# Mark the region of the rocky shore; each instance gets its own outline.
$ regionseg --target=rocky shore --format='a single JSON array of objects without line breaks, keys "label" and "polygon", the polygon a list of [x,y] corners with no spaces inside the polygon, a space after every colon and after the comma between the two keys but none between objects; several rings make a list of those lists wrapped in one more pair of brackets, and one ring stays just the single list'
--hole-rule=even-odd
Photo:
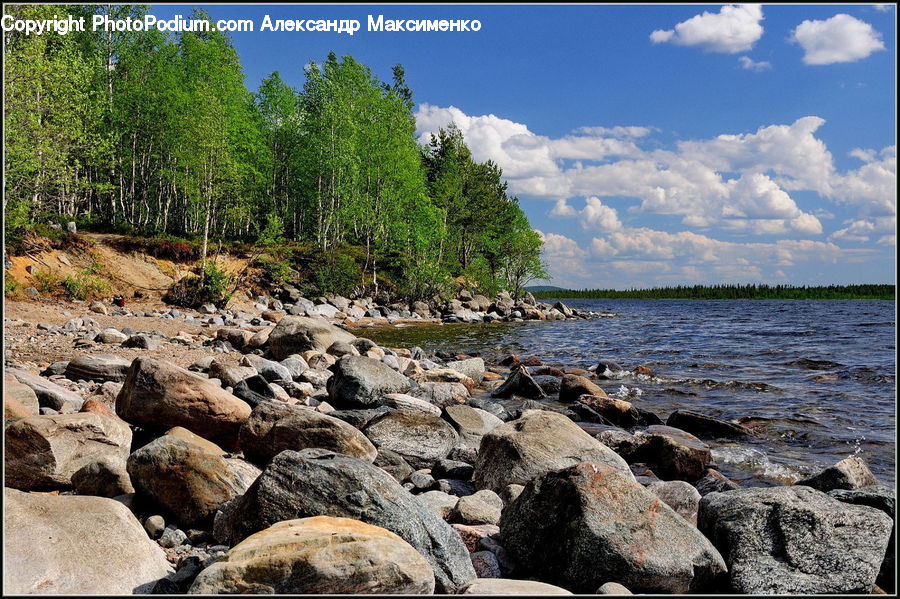
[{"label": "rocky shore", "polygon": [[[278,299],[259,297],[251,311],[144,309],[94,304],[60,324],[5,321],[4,592],[16,594],[246,593],[569,594],[694,593],[793,594],[894,592],[895,492],[879,484],[862,460],[850,457],[795,485],[742,488],[718,471],[707,441],[751,437],[754,430],[695,411],[676,411],[664,421],[650,409],[603,390],[614,364],[601,363],[589,370],[545,366],[538,357],[507,356],[492,363],[478,356],[379,346],[365,337],[364,325],[412,321],[473,322],[590,317],[563,305],[468,294],[434,307],[331,297],[310,301],[284,290]],[[37,342],[72,350],[68,358],[26,349]],[[97,320],[116,316],[142,325],[106,327]],[[174,326],[147,327],[150,317]]]}]

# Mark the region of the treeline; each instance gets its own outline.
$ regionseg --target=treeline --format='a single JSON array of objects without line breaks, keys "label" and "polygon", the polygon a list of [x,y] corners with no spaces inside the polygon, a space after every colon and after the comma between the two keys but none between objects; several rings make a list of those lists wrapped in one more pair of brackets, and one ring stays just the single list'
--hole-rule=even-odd
[{"label": "treeline", "polygon": [[874,299],[895,299],[896,286],[887,284],[839,285],[821,286],[800,286],[756,284],[738,285],[708,285],[657,287],[646,289],[615,290],[607,289],[541,291],[533,293],[536,298],[543,299],[730,299],[778,299],[791,300]]},{"label": "treeline", "polygon": [[[325,259],[347,247],[364,248],[361,282],[376,288],[385,279],[406,297],[430,297],[461,275],[488,295],[503,287],[518,292],[530,278],[547,278],[540,260],[541,241],[507,188],[497,164],[475,162],[459,130],[451,125],[423,147],[416,142],[412,95],[401,66],[394,67],[392,81],[383,83],[353,57],[329,55],[323,64],[307,63],[303,89],[293,89],[274,71],[252,93],[247,89],[238,55],[226,34],[213,31],[169,34],[153,30],[144,32],[93,32],[28,36],[13,30],[5,34],[5,184],[6,236],[12,244],[36,224],[64,217],[85,226],[143,236],[172,235],[201,239],[204,264],[210,240],[236,240],[279,247],[292,242],[315,246]],[[103,13],[114,19],[146,15],[148,6],[66,6],[75,17]],[[6,5],[5,13],[21,19],[46,19],[60,13],[60,6]],[[199,10],[193,18],[209,19]]]}]

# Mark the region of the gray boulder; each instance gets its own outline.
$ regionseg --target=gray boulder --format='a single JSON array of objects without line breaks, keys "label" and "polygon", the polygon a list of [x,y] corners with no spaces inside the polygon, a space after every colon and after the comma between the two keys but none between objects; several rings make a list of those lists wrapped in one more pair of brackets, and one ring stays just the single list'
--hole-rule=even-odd
[{"label": "gray boulder", "polygon": [[298,316],[289,316],[280,320],[274,328],[268,338],[269,351],[276,360],[282,360],[293,354],[299,354],[308,350],[323,352],[336,341],[352,342],[356,338],[352,334],[321,319]]},{"label": "gray boulder", "polygon": [[447,406],[461,404],[470,396],[468,389],[463,384],[455,382],[424,382],[414,389],[410,391],[410,395],[423,399],[439,407],[446,408]]},{"label": "gray boulder", "polygon": [[360,408],[371,408],[381,405],[383,396],[390,393],[406,393],[411,388],[411,382],[404,376],[398,373],[379,360],[363,356],[352,356],[348,355],[341,358],[333,367],[333,376],[328,379],[327,386],[330,401],[335,407]]},{"label": "gray boulder", "polygon": [[752,436],[752,431],[745,426],[725,420],[689,410],[675,410],[666,421],[666,425],[683,430],[702,438],[740,438]]},{"label": "gray boulder", "polygon": [[845,503],[868,506],[882,511],[892,519],[893,525],[889,544],[876,581],[877,585],[889,594],[896,593],[896,552],[895,548],[896,534],[895,510],[896,498],[895,493],[887,487],[880,485],[872,485],[853,490],[836,489],[828,492],[829,496]]},{"label": "gray boulder", "polygon": [[614,579],[637,593],[689,593],[711,589],[725,570],[723,559],[714,546],[695,528],[650,492],[617,469],[604,464],[584,462],[574,466],[545,474],[527,484],[519,497],[504,509],[500,524],[504,544],[525,571],[541,580],[568,588],[577,593],[592,593],[604,583]]},{"label": "gray boulder", "polygon": [[634,434],[635,449],[626,457],[630,463],[636,462],[647,463],[656,475],[665,480],[682,480],[692,482],[702,477],[706,472],[708,466],[713,463],[710,447],[691,434],[673,427],[661,425],[654,425]]},{"label": "gray boulder", "polygon": [[887,548],[893,521],[878,509],[846,504],[810,487],[792,486],[735,490],[724,493],[709,493],[701,499],[697,526],[718,548],[728,565],[731,586],[734,592],[750,594],[867,594],[871,591]]},{"label": "gray boulder", "polygon": [[878,484],[877,480],[863,460],[857,457],[851,457],[842,460],[818,473],[814,476],[797,482],[796,484],[811,487],[821,491],[826,492],[837,489],[851,490]]},{"label": "gray boulder", "polygon": [[292,381],[293,377],[290,370],[282,364],[261,357],[253,354],[246,354],[241,361],[242,365],[254,368],[259,374],[268,381],[272,382],[281,380],[286,381]]},{"label": "gray boulder", "polygon": [[458,436],[451,426],[439,417],[414,410],[393,410],[369,422],[362,431],[379,451],[384,450],[392,451],[400,455],[414,468],[430,468],[434,462],[447,456],[458,442]]},{"label": "gray boulder", "polygon": [[75,412],[80,409],[84,402],[83,398],[77,394],[62,387],[45,378],[17,368],[10,368],[5,371],[21,383],[31,388],[37,397],[40,407],[48,407],[58,411],[70,411]]},{"label": "gray boulder", "polygon": [[504,506],[502,499],[493,491],[485,489],[459,499],[449,517],[450,522],[469,524],[499,524],[502,510]]},{"label": "gray boulder", "polygon": [[104,455],[78,469],[71,477],[72,483],[78,495],[92,495],[111,498],[121,495],[135,492],[126,469],[125,456],[116,456]]},{"label": "gray boulder", "polygon": [[481,384],[485,371],[485,364],[483,358],[469,358],[469,359],[446,362],[445,367],[458,371],[474,380],[476,384]]},{"label": "gray boulder", "polygon": [[359,459],[315,449],[298,452],[285,451],[276,456],[262,474],[243,496],[216,517],[214,534],[219,541],[235,544],[251,534],[283,520],[318,515],[352,518],[390,530],[408,542],[425,557],[434,572],[437,592],[453,593],[476,577],[467,550],[458,535],[450,526],[408,492],[392,477],[377,467]]},{"label": "gray boulder", "polygon": [[108,354],[83,354],[68,362],[65,373],[66,378],[74,381],[81,380],[121,382],[125,380],[131,361],[116,355]]},{"label": "gray boulder", "polygon": [[701,495],[695,487],[684,481],[661,481],[646,485],[648,490],[668,505],[677,513],[690,523],[696,525],[698,508]]}]

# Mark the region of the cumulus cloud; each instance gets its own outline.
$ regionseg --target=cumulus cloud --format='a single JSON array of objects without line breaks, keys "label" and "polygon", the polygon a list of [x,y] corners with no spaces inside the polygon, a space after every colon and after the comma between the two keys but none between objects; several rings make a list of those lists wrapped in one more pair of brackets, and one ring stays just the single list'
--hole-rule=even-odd
[{"label": "cumulus cloud", "polygon": [[896,229],[896,217],[890,216],[864,220],[849,220],[842,223],[850,226],[838,230],[829,236],[829,240],[846,242],[865,243],[877,236],[876,243],[884,245],[894,245],[894,233]]},{"label": "cumulus cloud", "polygon": [[855,149],[851,154],[855,157],[866,162],[863,166],[846,174],[835,176],[832,196],[839,201],[859,205],[863,216],[887,216],[896,215],[897,192],[896,187],[896,146],[889,146],[880,151]]},{"label": "cumulus cloud", "polygon": [[615,138],[638,138],[643,137],[651,133],[654,129],[649,127],[635,126],[621,126],[607,127],[597,126],[593,127],[589,126],[584,126],[575,130],[578,133],[601,136],[607,136]]},{"label": "cumulus cloud", "polygon": [[738,59],[743,69],[759,72],[771,69],[772,66],[770,62],[766,61],[754,61],[750,58],[746,56],[740,56]]},{"label": "cumulus cloud", "polygon": [[869,24],[846,14],[840,13],[826,20],[805,20],[793,30],[791,40],[801,46],[804,51],[803,62],[808,65],[824,65],[836,63],[853,62],[867,57],[874,52],[886,49],[879,33]]},{"label": "cumulus cloud", "polygon": [[556,201],[553,209],[549,212],[549,216],[558,218],[575,217],[580,213],[567,203],[566,199],[560,199]]},{"label": "cumulus cloud", "polygon": [[651,33],[650,38],[653,43],[672,43],[685,46],[697,46],[709,51],[727,53],[736,53],[749,51],[763,34],[763,28],[760,22],[763,18],[761,5],[749,4],[724,6],[718,13],[704,12],[676,25],[672,30],[656,30]]}]

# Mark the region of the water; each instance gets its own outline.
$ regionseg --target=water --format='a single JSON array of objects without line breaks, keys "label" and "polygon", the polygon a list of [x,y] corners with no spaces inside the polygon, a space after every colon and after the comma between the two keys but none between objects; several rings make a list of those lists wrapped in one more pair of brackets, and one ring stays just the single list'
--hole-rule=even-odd
[{"label": "water", "polygon": [[380,344],[494,356],[535,354],[546,364],[587,368],[601,361],[613,361],[629,371],[640,364],[653,369],[654,377],[626,372],[619,380],[599,382],[610,395],[623,386],[642,390],[635,402],[665,418],[676,409],[689,409],[728,419],[751,417],[757,437],[737,443],[709,441],[722,472],[742,484],[756,486],[791,483],[841,459],[854,455],[864,459],[882,484],[895,485],[896,417],[896,326],[894,301],[802,301],[564,300],[576,309],[615,313],[616,317],[591,320],[431,326],[373,329],[361,334]]}]

